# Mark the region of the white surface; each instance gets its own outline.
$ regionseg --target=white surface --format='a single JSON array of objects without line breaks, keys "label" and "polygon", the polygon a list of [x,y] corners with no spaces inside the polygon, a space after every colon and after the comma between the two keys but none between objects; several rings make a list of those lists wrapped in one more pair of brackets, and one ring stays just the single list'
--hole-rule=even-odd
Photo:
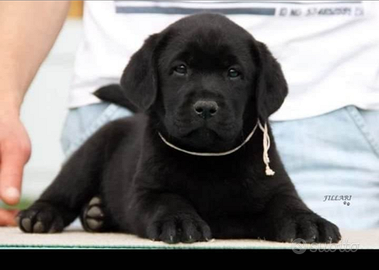
[{"label": "white surface", "polygon": [[21,118],[31,138],[32,144],[32,156],[24,171],[23,192],[23,197],[38,196],[43,190],[52,180],[59,170],[64,156],[60,144],[60,136],[67,111],[69,86],[72,80],[73,68],[76,50],[82,34],[82,21],[71,19],[67,20],[52,50],[40,69],[27,94],[21,112]]},{"label": "white surface", "polygon": [[313,244],[305,245],[286,243],[282,243],[259,240],[251,240],[247,239],[235,240],[213,240],[209,242],[204,242],[189,244],[179,244],[171,245],[160,242],[155,242],[145,239],[139,238],[133,235],[109,233],[89,233],[77,230],[69,230],[62,233],[52,234],[27,234],[23,233],[17,228],[0,228],[0,249],[9,247],[60,248],[140,248],[170,249],[177,248],[192,249],[196,248],[209,249],[299,249],[318,250],[326,252],[328,251],[332,252],[339,250],[346,252],[352,252],[357,249],[379,249],[379,230],[365,231],[342,231],[342,240],[337,244]]}]

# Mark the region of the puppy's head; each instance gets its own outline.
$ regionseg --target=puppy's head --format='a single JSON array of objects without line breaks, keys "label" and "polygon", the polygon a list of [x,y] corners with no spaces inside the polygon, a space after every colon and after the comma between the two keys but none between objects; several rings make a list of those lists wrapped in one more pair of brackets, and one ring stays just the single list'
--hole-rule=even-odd
[{"label": "puppy's head", "polygon": [[258,117],[264,122],[281,106],[287,93],[287,85],[279,64],[273,57],[265,45],[257,41],[245,30],[222,15],[212,14],[198,14],[179,20],[160,33],[150,36],[140,50],[135,53],[123,74],[121,83],[125,96],[140,109],[148,112],[156,117],[160,132],[176,144],[192,151],[208,151],[212,152],[229,150],[241,143],[254,127]]}]

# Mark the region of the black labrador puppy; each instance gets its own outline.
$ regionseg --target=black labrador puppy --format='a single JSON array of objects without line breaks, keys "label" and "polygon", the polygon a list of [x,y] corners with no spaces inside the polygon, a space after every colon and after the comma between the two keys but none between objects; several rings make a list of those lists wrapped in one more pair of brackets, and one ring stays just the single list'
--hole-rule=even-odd
[{"label": "black labrador puppy", "polygon": [[278,155],[268,122],[268,117],[280,107],[287,94],[287,85],[280,66],[264,44],[256,40],[246,31],[222,15],[212,14],[197,14],[177,21],[160,33],[150,36],[139,51],[134,54],[121,79],[122,89],[114,86],[98,90],[97,96],[127,106],[132,106],[142,112],[130,117],[114,121],[106,125],[96,133],[68,160],[55,180],[35,203],[19,215],[19,227],[26,233],[45,233],[60,232],[75,219],[94,197],[99,196],[104,217],[97,231],[115,231],[135,234],[142,237],[169,243],[204,241],[214,238],[258,238],[277,241],[290,241],[299,237],[308,242],[338,242],[341,237],[337,227],[310,210],[299,197]]}]

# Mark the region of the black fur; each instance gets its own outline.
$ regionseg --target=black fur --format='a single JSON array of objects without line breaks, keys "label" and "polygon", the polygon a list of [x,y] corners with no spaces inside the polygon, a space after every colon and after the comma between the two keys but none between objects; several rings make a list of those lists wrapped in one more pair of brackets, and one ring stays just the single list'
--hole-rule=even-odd
[{"label": "black fur", "polygon": [[125,96],[125,92],[120,85],[114,84],[110,85],[109,85],[102,87],[93,93],[95,96],[105,101],[111,102],[126,108],[131,111],[131,112],[136,113],[140,111],[138,107],[129,101],[129,99]]},{"label": "black fur", "polygon": [[[191,151],[222,152],[238,146],[254,128],[258,118],[264,121],[281,106],[287,93],[287,85],[279,64],[273,57],[265,45],[257,41],[247,32],[223,16],[214,14],[198,14],[180,20],[162,32],[151,36],[132,58],[121,79],[122,88],[113,85],[107,95],[106,88],[98,92],[99,96],[127,107],[131,104],[143,113],[107,124],[87,141],[67,162],[55,180],[36,202],[28,209],[20,213],[19,220],[20,227],[23,231],[40,233],[61,231],[73,221],[94,196],[100,196],[104,213],[102,231],[117,231],[136,234],[142,237],[171,243],[203,241],[212,238],[258,238],[279,241],[290,241],[296,238],[301,238],[308,242],[339,242],[340,236],[338,228],[309,209],[299,197],[279,158],[271,132],[270,165],[276,172],[274,176],[266,176],[263,160],[262,132],[257,130],[251,140],[241,149],[230,155],[218,157],[192,156],[173,149],[164,144],[158,135],[158,131],[168,140],[178,146]],[[198,100],[218,103],[217,112],[210,118],[199,117],[193,106]]]}]

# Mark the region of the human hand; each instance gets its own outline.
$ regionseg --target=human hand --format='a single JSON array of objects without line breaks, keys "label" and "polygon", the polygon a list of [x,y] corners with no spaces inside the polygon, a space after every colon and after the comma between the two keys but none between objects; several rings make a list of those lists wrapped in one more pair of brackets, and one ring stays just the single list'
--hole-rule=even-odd
[{"label": "human hand", "polygon": [[18,211],[16,210],[11,210],[1,209],[0,207],[0,227],[3,226],[15,226],[17,225],[15,219],[15,218],[18,213]]},{"label": "human hand", "polygon": [[[18,203],[20,198],[23,170],[24,166],[30,158],[31,150],[31,144],[30,139],[25,129],[18,116],[18,115],[13,116],[10,114],[5,115],[0,113],[0,200],[1,200],[8,204],[13,205]],[[11,212],[0,209],[0,226],[2,223],[6,224],[13,213]]]}]

